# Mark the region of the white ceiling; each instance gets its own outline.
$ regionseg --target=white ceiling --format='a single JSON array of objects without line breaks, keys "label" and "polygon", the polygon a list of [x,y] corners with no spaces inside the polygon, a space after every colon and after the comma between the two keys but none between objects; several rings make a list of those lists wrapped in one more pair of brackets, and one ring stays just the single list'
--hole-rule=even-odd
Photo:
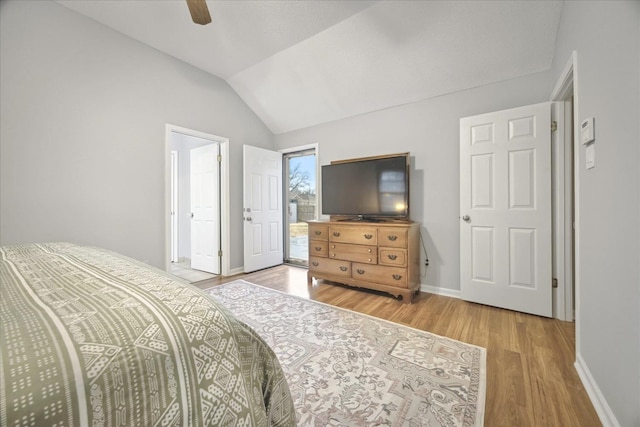
[{"label": "white ceiling", "polygon": [[63,5],[157,49],[226,80],[273,132],[277,134],[542,71],[550,69],[562,4],[561,0],[531,1],[310,1],[207,1],[213,22],[205,27],[192,23],[185,0],[57,0]]}]

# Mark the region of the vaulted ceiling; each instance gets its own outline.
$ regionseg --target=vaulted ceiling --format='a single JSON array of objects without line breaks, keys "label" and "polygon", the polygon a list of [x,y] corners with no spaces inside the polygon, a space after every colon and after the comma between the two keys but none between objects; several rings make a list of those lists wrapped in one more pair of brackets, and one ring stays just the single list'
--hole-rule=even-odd
[{"label": "vaulted ceiling", "polygon": [[226,80],[273,132],[278,134],[318,124],[425,99],[546,70],[551,67],[562,2],[557,0],[541,1],[335,1],[331,0],[307,1],[207,1],[213,22],[205,26],[193,24],[185,0],[58,0],[59,3],[130,37]]}]

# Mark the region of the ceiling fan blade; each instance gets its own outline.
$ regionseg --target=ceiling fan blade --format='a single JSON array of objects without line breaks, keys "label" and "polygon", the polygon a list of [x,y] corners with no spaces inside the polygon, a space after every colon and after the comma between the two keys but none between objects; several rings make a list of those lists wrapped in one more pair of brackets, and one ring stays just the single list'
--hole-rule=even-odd
[{"label": "ceiling fan blade", "polygon": [[190,12],[192,17],[193,22],[201,25],[205,25],[213,21],[212,20],[205,0],[186,0]]}]

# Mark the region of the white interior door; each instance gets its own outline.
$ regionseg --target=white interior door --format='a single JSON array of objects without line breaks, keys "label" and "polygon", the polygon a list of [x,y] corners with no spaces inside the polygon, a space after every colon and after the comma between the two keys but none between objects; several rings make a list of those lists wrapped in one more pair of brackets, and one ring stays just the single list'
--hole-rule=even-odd
[{"label": "white interior door", "polygon": [[171,161],[171,207],[171,262],[178,262],[179,257],[178,253],[178,195],[178,151],[172,150],[170,159]]},{"label": "white interior door", "polygon": [[219,213],[219,177],[218,144],[210,144],[190,150],[191,228],[191,268],[216,274],[220,274],[219,250],[220,244],[219,225],[218,221]]},{"label": "white interior door", "polygon": [[551,152],[550,103],[539,104],[460,119],[460,177],[461,297],[466,300],[549,317],[552,313],[551,180]]},{"label": "white interior door", "polygon": [[244,145],[243,150],[243,177],[244,257],[244,271],[249,272],[281,264],[283,260],[283,246],[282,157],[281,153],[255,147]]}]

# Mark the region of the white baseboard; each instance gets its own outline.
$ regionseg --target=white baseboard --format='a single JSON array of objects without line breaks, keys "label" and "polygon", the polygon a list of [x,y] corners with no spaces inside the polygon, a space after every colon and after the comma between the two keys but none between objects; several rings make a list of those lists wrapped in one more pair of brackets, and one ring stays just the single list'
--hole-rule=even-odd
[{"label": "white baseboard", "polygon": [[579,352],[576,356],[576,361],[574,365],[592,403],[604,427],[621,427],[599,388],[589,369],[581,355]]},{"label": "white baseboard", "polygon": [[423,292],[440,295],[460,299],[460,291],[451,289],[438,287],[429,285],[421,284],[420,287],[420,291]]},{"label": "white baseboard", "polygon": [[229,276],[233,276],[239,274],[244,273],[244,271],[243,267],[237,267],[239,268],[231,269],[229,270],[228,275]]}]

